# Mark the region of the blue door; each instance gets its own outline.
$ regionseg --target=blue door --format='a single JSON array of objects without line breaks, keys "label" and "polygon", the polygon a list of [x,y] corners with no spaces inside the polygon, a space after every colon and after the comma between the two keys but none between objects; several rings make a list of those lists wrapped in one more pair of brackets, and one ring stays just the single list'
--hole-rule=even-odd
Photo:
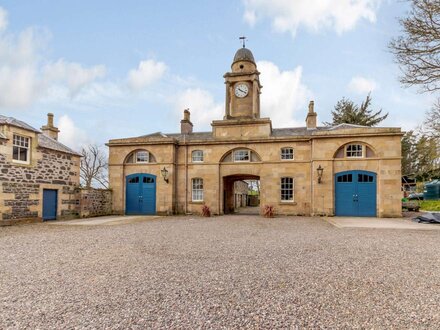
[{"label": "blue door", "polygon": [[126,177],[126,214],[130,215],[137,214],[156,214],[156,176],[148,174],[133,174]]},{"label": "blue door", "polygon": [[376,174],[372,172],[362,171],[348,171],[335,174],[335,216],[367,216],[376,217],[377,183]]},{"label": "blue door", "polygon": [[56,219],[57,211],[57,190],[47,189],[43,189],[43,220],[54,220]]}]

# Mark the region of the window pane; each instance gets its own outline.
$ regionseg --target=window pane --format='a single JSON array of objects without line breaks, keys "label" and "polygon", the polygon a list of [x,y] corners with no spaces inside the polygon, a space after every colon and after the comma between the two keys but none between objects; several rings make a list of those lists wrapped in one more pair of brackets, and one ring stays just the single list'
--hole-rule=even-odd
[{"label": "window pane", "polygon": [[195,162],[199,162],[203,161],[203,151],[199,150],[197,150],[192,152],[192,161]]},{"label": "window pane", "polygon": [[281,151],[281,159],[286,160],[290,159],[294,159],[294,157],[293,148],[282,148]]},{"label": "window pane", "polygon": [[236,150],[234,153],[234,160],[237,161],[249,161],[250,159],[249,150]]},{"label": "window pane", "polygon": [[149,161],[149,153],[146,151],[138,151],[136,154],[136,162],[141,163],[145,163]]},{"label": "window pane", "polygon": [[294,185],[294,181],[293,178],[289,177],[284,177],[286,178],[281,178],[281,200],[284,201],[293,201],[294,197],[293,192]]},{"label": "window pane", "polygon": [[353,145],[348,145],[346,151],[346,157],[361,157],[363,156],[362,152],[363,150],[363,146],[358,144],[351,144]]},{"label": "window pane", "polygon": [[25,148],[19,148],[19,160],[22,161],[27,161],[27,149]]},{"label": "window pane", "polygon": [[195,201],[203,201],[203,179],[199,178],[196,178],[192,180],[192,200]]}]

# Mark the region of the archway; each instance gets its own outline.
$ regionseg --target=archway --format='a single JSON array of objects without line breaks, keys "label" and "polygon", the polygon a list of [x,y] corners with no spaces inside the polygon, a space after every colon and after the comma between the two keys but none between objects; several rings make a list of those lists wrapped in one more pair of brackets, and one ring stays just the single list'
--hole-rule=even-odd
[{"label": "archway", "polygon": [[255,175],[247,174],[236,174],[223,177],[223,210],[224,214],[231,214],[235,213],[242,214],[259,214],[260,186],[260,177]]}]

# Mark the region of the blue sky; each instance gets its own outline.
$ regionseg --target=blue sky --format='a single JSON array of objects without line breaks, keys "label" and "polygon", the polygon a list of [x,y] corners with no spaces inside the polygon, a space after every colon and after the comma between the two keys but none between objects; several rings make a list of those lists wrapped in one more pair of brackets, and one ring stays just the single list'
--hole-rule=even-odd
[{"label": "blue sky", "polygon": [[399,70],[387,48],[389,40],[400,33],[397,19],[409,9],[406,2],[386,0],[259,0],[225,1],[204,0],[188,1],[24,1],[3,1],[0,6],[0,113],[23,120],[38,128],[45,123],[47,111],[55,113],[55,121],[61,130],[60,140],[76,149],[87,143],[104,143],[113,138],[135,136],[158,131],[178,133],[183,109],[190,108],[195,131],[208,131],[212,120],[221,119],[224,111],[224,93],[223,74],[229,70],[235,51],[240,47],[239,36],[248,36],[247,46],[252,50],[261,73],[262,91],[262,115],[272,117],[274,127],[303,126],[308,102],[313,98],[320,122],[330,120],[330,113],[339,98],[347,97],[359,103],[372,91],[373,107],[390,113],[383,125],[413,128],[422,122],[425,111],[433,104],[434,95],[416,93],[418,88],[404,89],[398,82]]}]

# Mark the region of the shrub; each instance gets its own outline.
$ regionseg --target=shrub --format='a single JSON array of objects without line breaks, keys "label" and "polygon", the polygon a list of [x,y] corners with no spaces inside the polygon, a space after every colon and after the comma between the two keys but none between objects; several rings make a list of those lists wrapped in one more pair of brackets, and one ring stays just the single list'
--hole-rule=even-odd
[{"label": "shrub", "polygon": [[202,207],[202,216],[207,217],[211,217],[211,212],[210,208],[206,205],[204,204]]},{"label": "shrub", "polygon": [[275,210],[274,206],[270,205],[265,205],[263,208],[263,216],[267,218],[273,218],[275,214]]}]

